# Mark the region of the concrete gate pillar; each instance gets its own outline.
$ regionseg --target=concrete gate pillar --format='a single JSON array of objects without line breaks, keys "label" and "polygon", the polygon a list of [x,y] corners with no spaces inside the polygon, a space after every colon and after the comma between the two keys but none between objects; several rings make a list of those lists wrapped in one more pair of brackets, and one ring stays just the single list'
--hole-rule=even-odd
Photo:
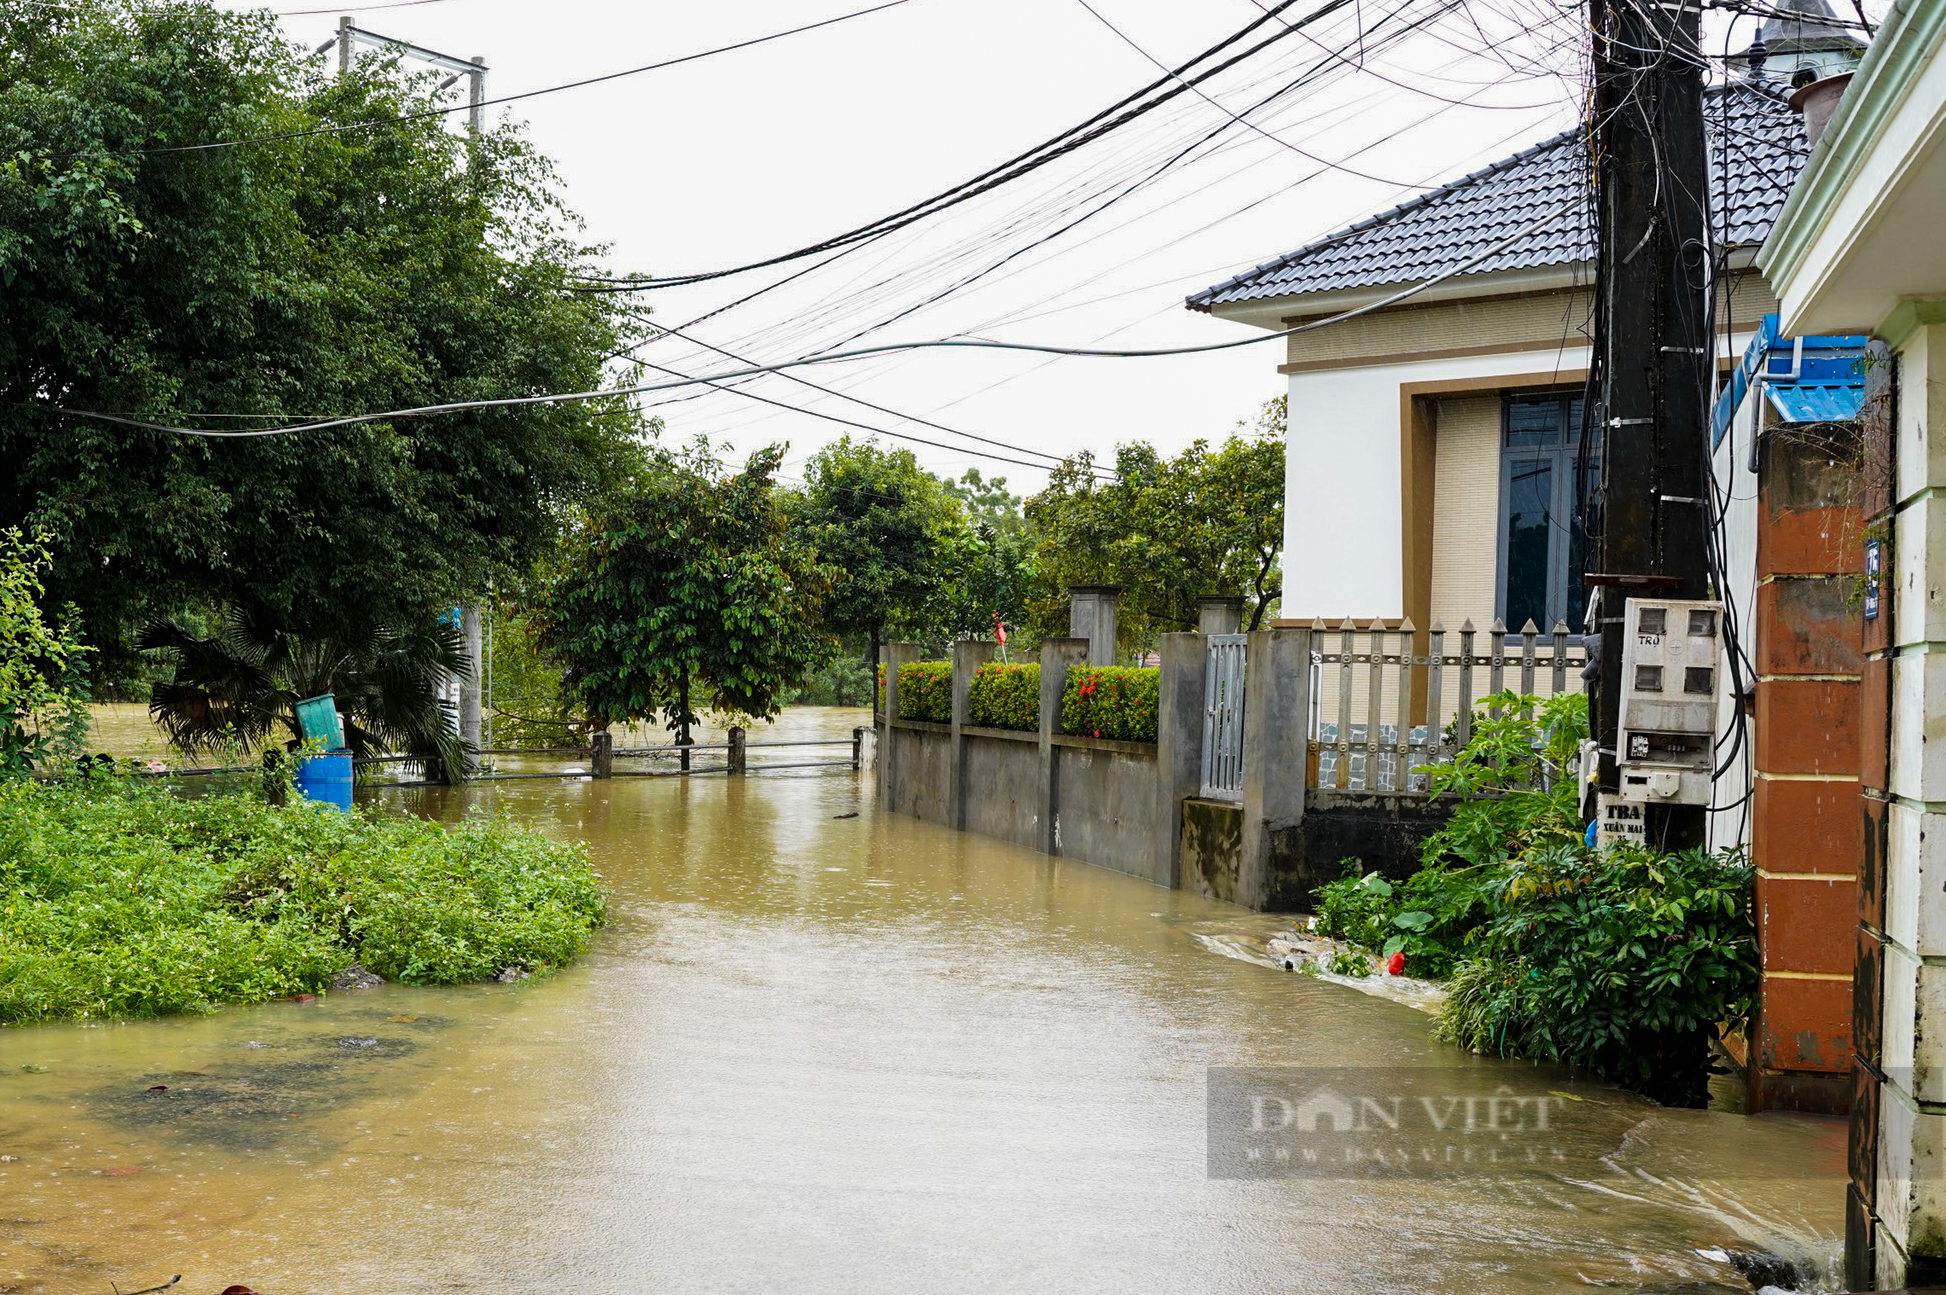
[{"label": "concrete gate pillar", "polygon": [[1078,638],[1049,638],[1041,643],[1039,765],[1036,845],[1043,854],[1058,854],[1060,842],[1058,822],[1059,802],[1058,778],[1059,760],[1052,738],[1063,731],[1060,724],[1060,712],[1066,673],[1070,666],[1088,664],[1089,642]]},{"label": "concrete gate pillar", "polygon": [[899,745],[896,726],[899,696],[898,678],[900,666],[920,660],[920,646],[916,644],[897,643],[884,645],[881,656],[886,676],[880,745],[877,762],[878,802],[881,809],[893,811],[896,788],[896,772],[900,763],[897,756]]},{"label": "concrete gate pillar", "polygon": [[1298,629],[1274,629],[1250,633],[1246,648],[1242,791],[1242,839],[1235,902],[1264,910],[1274,897],[1279,871],[1279,850],[1286,847],[1302,819],[1305,804],[1310,673],[1310,631]]},{"label": "concrete gate pillar", "polygon": [[1157,805],[1155,882],[1173,889],[1180,885],[1183,800],[1200,795],[1208,660],[1207,643],[1203,633],[1172,633],[1159,636],[1160,669],[1157,756]]},{"label": "concrete gate pillar", "polygon": [[1232,634],[1241,632],[1243,599],[1235,596],[1213,595],[1200,597],[1198,601],[1198,631],[1203,635]]},{"label": "concrete gate pillar", "polygon": [[997,650],[996,644],[989,641],[960,641],[953,644],[948,822],[955,830],[964,830],[966,817],[965,755],[967,742],[964,732],[969,723],[970,684],[977,669],[993,660]]},{"label": "concrete gate pillar", "polygon": [[1071,637],[1088,641],[1089,649],[1085,664],[1096,666],[1113,666],[1117,659],[1117,628],[1120,587],[1111,585],[1077,585],[1069,587]]}]

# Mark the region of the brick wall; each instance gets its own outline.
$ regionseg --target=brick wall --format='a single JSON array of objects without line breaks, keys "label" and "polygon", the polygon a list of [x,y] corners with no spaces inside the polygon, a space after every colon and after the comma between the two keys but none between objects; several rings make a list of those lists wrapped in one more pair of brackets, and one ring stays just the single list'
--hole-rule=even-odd
[{"label": "brick wall", "polygon": [[1859,458],[1855,432],[1771,427],[1762,444],[1757,515],[1754,764],[1751,845],[1757,871],[1755,902],[1762,972],[1758,1006],[1747,1059],[1751,1108],[1841,1112],[1851,1104],[1853,978],[1863,834],[1858,810],[1862,744],[1861,653],[1858,602],[1862,547]]}]

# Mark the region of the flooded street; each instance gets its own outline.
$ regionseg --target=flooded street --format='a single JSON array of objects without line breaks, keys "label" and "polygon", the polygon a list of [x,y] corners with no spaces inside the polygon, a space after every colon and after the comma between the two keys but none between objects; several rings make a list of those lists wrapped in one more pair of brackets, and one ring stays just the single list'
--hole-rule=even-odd
[{"label": "flooded street", "polygon": [[[872,809],[869,779],[843,770],[792,770],[747,778],[544,780],[375,794],[437,817],[504,810],[589,843],[612,896],[612,920],[584,961],[548,980],[447,989],[389,987],[186,1019],[0,1032],[0,1189],[0,1290],[103,1293],[156,1285],[181,1272],[183,1293],[413,1291],[1235,1291],[1749,1290],[1728,1264],[1697,1252],[1741,1243],[1808,1257],[1834,1256],[1841,1227],[1844,1127],[1834,1120],[1664,1110],[1557,1070],[1470,1057],[1429,1040],[1423,1012],[1228,955],[1286,923]],[[1209,1174],[1205,1089],[1209,1067],[1332,1066],[1384,1085],[1447,1080],[1461,1092],[1566,1095],[1578,1160],[1542,1172],[1221,1178]],[[848,736],[861,711],[798,711],[764,737]]]}]

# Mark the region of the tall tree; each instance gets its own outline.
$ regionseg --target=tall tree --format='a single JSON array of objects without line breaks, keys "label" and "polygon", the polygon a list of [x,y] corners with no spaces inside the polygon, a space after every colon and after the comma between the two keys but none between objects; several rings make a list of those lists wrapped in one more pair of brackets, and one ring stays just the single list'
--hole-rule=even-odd
[{"label": "tall tree", "polygon": [[985,478],[978,468],[969,468],[958,478],[945,481],[947,491],[961,503],[973,525],[977,527],[984,524],[999,533],[1017,533],[1025,528],[1025,518],[1022,511],[1023,499],[1007,490],[1005,477]]},{"label": "tall tree", "polygon": [[49,596],[81,605],[90,638],[108,652],[151,612],[226,604],[300,634],[407,622],[484,589],[492,576],[524,566],[556,526],[559,510],[622,470],[631,428],[611,405],[543,404],[248,439],[205,439],[104,424],[69,411],[105,411],[157,423],[240,430],[330,415],[596,387],[623,331],[605,298],[572,293],[574,273],[593,264],[556,196],[550,168],[508,127],[471,142],[425,111],[435,89],[375,56],[341,77],[278,37],[273,15],[221,12],[202,0],[159,6],[128,0],[0,1],[0,440],[0,521],[50,535]]},{"label": "tall tree", "polygon": [[942,560],[941,573],[919,619],[919,631],[928,639],[946,640],[992,635],[997,620],[1012,633],[1026,625],[1034,588],[1034,540],[1022,523],[1009,527],[984,519],[952,539]]},{"label": "tall tree", "polygon": [[781,694],[799,684],[821,661],[828,644],[820,621],[820,602],[830,582],[815,553],[794,532],[773,480],[784,451],[776,445],[753,454],[741,471],[727,475],[706,446],[657,454],[637,491],[610,515],[595,519],[572,546],[565,571],[550,592],[542,616],[541,645],[561,666],[564,684],[598,729],[661,712],[681,745],[688,745],[702,704],[722,714],[769,718],[779,711]]},{"label": "tall tree", "polygon": [[868,640],[868,658],[876,671],[880,644],[888,630],[923,630],[928,603],[949,572],[968,530],[965,512],[939,478],[920,468],[910,450],[888,450],[847,436],[817,452],[807,464],[807,485],[797,510],[800,533],[836,574],[837,583],[825,601],[825,623],[838,634],[864,634]]},{"label": "tall tree", "polygon": [[1142,442],[1118,446],[1115,481],[1098,480],[1089,454],[1078,455],[1053,472],[1048,488],[1028,501],[1025,512],[1036,539],[1032,620],[1040,633],[1064,633],[1069,585],[1114,584],[1124,588],[1119,629],[1125,644],[1147,647],[1159,633],[1194,628],[1199,597],[1214,593],[1244,597],[1247,627],[1259,628],[1280,595],[1279,566],[1283,527],[1285,402],[1282,398],[1267,404],[1249,435],[1234,435],[1214,449],[1200,439],[1171,460]]}]

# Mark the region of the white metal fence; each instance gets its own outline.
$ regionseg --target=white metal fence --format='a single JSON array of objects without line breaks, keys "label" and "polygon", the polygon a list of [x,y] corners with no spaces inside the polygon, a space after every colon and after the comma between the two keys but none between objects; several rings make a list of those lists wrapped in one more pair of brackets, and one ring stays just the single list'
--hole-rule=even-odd
[{"label": "white metal fence", "polygon": [[1208,635],[1205,707],[1202,750],[1202,797],[1240,801],[1242,798],[1244,686],[1247,635],[1241,634]]},{"label": "white metal fence", "polygon": [[1561,621],[1545,636],[1530,620],[1519,633],[1509,633],[1498,619],[1482,634],[1469,619],[1454,633],[1435,621],[1422,636],[1409,619],[1392,627],[1376,621],[1361,629],[1349,618],[1333,629],[1319,619],[1311,624],[1312,710],[1307,726],[1312,786],[1320,789],[1399,795],[1424,792],[1426,777],[1410,770],[1448,758],[1470,738],[1474,705],[1482,698],[1507,688],[1544,697],[1582,690],[1580,672],[1586,656]]}]

